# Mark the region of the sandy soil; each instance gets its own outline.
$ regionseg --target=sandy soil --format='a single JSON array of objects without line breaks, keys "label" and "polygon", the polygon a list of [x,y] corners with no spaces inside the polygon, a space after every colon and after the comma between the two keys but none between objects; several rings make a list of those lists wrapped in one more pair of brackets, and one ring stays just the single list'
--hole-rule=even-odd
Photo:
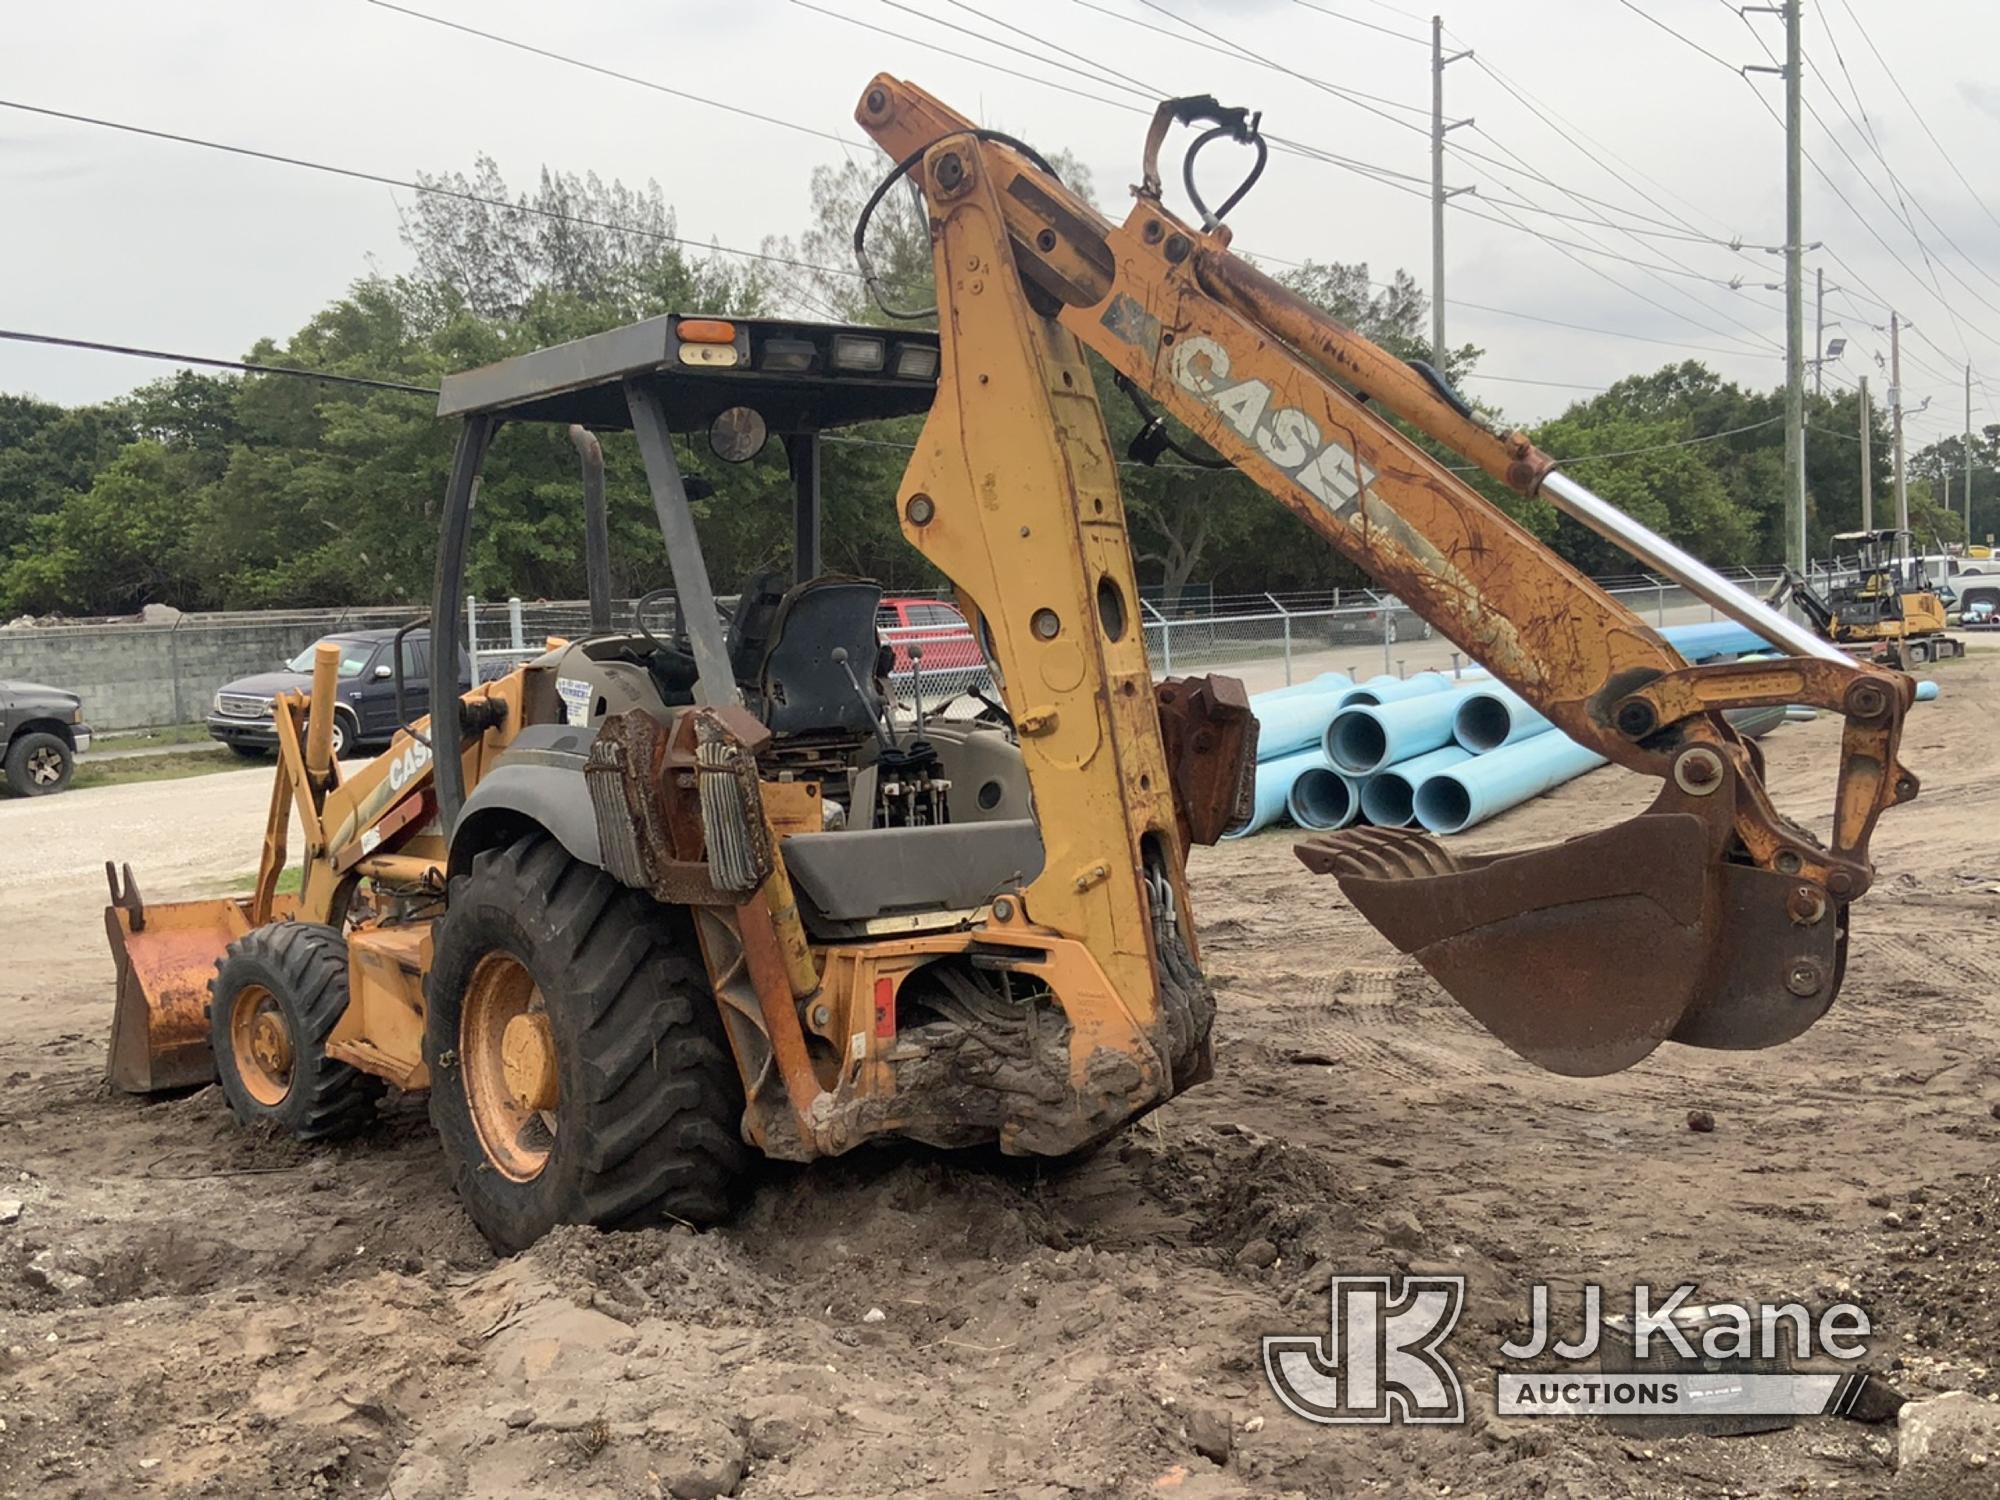
[{"label": "sandy soil", "polygon": [[[2000,1144],[2000,868],[1993,726],[2000,654],[1982,652],[1915,714],[1906,753],[1927,789],[1879,832],[1880,885],[1856,910],[1846,989],[1833,1015],[1790,1047],[1745,1056],[1667,1049],[1623,1076],[1583,1083],[1536,1073],[1487,1036],[1294,860],[1283,832],[1200,853],[1195,866],[1206,960],[1221,992],[1216,1077],[1070,1172],[892,1149],[765,1177],[739,1222],[711,1234],[562,1232],[512,1262],[497,1262],[458,1214],[419,1101],[401,1102],[365,1141],[321,1151],[236,1133],[213,1091],[156,1104],[112,1096],[98,1080],[110,999],[95,861],[123,848],[156,899],[218,887],[253,862],[266,772],[0,806],[0,1195],[23,1203],[0,1237],[0,1486],[6,1495],[766,1496],[1239,1494],[1549,1497],[1940,1493],[1893,1469],[1894,1432],[1816,1418],[1764,1437],[1633,1441],[1588,1425],[1493,1421],[1480,1351],[1520,1321],[1529,1280],[1700,1281],[1705,1293],[1857,1298],[1877,1316],[1876,1367],[1909,1392],[1998,1391],[1994,1163]],[[1396,1265],[1465,1273],[1472,1295],[1457,1347],[1475,1391],[1470,1425],[1430,1431],[1311,1427],[1279,1406],[1257,1368],[1261,1333],[1324,1330],[1326,1275]],[[1476,832],[1475,846],[1524,846],[1611,822],[1645,803],[1648,784],[1607,769]],[[1797,810],[1826,804],[1837,729],[1823,720],[1766,740],[1777,799]]]}]

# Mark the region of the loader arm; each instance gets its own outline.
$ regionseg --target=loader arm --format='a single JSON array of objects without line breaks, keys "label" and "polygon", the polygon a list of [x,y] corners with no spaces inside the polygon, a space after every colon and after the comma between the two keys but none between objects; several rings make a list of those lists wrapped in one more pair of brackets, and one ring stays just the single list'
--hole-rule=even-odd
[{"label": "loader arm", "polygon": [[[1361,911],[1516,1050],[1561,1072],[1600,1073],[1630,1064],[1666,1038],[1722,1047],[1764,1046],[1796,1034],[1832,1004],[1844,957],[1846,904],[1869,887],[1868,839],[1882,810],[1916,795],[1917,781],[1897,760],[1902,718],[1915,689],[1907,677],[1858,665],[1577,485],[1522,434],[1489,429],[1432,373],[1397,359],[1231,254],[1228,229],[1187,225],[1162,205],[1156,151],[1176,119],[1254,142],[1255,124],[1208,101],[1168,101],[1156,116],[1133,209],[1122,226],[1106,220],[1017,142],[979,129],[916,86],[881,74],[863,92],[856,119],[910,173],[930,208],[946,366],[971,370],[1009,322],[992,304],[1007,298],[1017,321],[1051,323],[1100,356],[1578,741],[1663,782],[1658,802],[1640,819],[1565,846],[1498,859],[1458,857],[1420,835],[1378,829],[1321,838],[1299,850],[1309,868],[1336,875]],[[1690,667],[1661,636],[1404,435],[1395,418],[1428,435],[1522,495],[1541,495],[1755,629],[1786,656]],[[1726,725],[1726,709],[1803,702],[1846,718],[1830,837],[1822,840],[1772,807],[1755,750]],[[988,588],[965,590],[988,619],[1026,601],[996,555]],[[984,401],[1002,408],[1016,397],[999,376]],[[1086,591],[1095,562],[1082,547],[1074,564]],[[1005,476],[987,477],[988,504],[999,504]],[[1101,453],[1095,471],[1115,476],[1115,454]]]}]

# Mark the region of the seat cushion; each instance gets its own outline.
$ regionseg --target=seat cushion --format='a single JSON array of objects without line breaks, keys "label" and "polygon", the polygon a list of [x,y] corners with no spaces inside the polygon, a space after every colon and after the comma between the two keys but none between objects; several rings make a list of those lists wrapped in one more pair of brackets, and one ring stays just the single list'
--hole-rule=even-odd
[{"label": "seat cushion", "polygon": [[783,841],[782,851],[792,883],[813,913],[830,921],[853,922],[930,910],[963,910],[981,906],[1001,890],[1023,886],[1040,874],[1045,857],[1038,829],[1032,819],[905,828],[862,829],[795,835]]}]

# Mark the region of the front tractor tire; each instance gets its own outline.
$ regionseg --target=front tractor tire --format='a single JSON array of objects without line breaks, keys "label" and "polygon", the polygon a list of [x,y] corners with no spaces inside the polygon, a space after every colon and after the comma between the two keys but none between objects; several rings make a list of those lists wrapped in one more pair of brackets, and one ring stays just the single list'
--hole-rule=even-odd
[{"label": "front tractor tire", "polygon": [[210,1033],[220,1085],[237,1121],[244,1126],[265,1125],[306,1143],[353,1136],[371,1123],[382,1081],[327,1056],[324,1044],[349,1003],[347,944],[334,927],[289,921],[258,927],[229,945],[210,983]]},{"label": "front tractor tire", "polygon": [[425,1055],[431,1076],[430,1109],[458,1194],[473,1222],[499,1253],[522,1251],[558,1223],[628,1229],[673,1220],[705,1225],[726,1217],[749,1162],[739,1131],[744,1096],[691,930],[677,930],[673,914],[594,867],[575,861],[553,838],[533,835],[476,856],[468,874],[453,882],[428,978]]}]

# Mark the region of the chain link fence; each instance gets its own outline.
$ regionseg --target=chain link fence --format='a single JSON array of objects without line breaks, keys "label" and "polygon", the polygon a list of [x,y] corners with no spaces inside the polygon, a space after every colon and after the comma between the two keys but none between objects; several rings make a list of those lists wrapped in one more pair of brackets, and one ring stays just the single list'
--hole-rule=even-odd
[{"label": "chain link fence", "polygon": [[[403,626],[422,612],[416,606],[335,610],[184,615],[169,621],[82,622],[0,630],[0,676],[52,683],[82,693],[90,720],[103,730],[187,722],[207,713],[216,690],[233,678],[274,668],[318,639],[346,630]],[[1183,588],[1172,598],[1141,599],[1145,644],[1159,676],[1226,670],[1245,673],[1254,691],[1329,669],[1369,675],[1443,663],[1450,649],[1401,600],[1366,589],[1242,594]],[[935,599],[950,618],[913,626],[885,607],[880,636],[891,654],[891,695],[902,712],[913,712],[920,693],[927,711],[944,704],[952,717],[982,711],[976,692],[998,698],[985,652],[946,598]],[[463,603],[466,643],[480,681],[490,680],[541,654],[551,639],[575,639],[591,633],[589,605],[579,600],[468,599]],[[1595,580],[1651,624],[1715,619],[1715,611],[1666,579],[1633,573]],[[680,634],[677,604],[670,591],[612,602],[613,629],[630,630],[639,618],[663,641]],[[1721,570],[1753,594],[1764,595],[1782,578],[1780,568]],[[1822,588],[1851,575],[1851,566],[1814,566],[1810,579]],[[726,619],[735,601],[718,602]]]}]

